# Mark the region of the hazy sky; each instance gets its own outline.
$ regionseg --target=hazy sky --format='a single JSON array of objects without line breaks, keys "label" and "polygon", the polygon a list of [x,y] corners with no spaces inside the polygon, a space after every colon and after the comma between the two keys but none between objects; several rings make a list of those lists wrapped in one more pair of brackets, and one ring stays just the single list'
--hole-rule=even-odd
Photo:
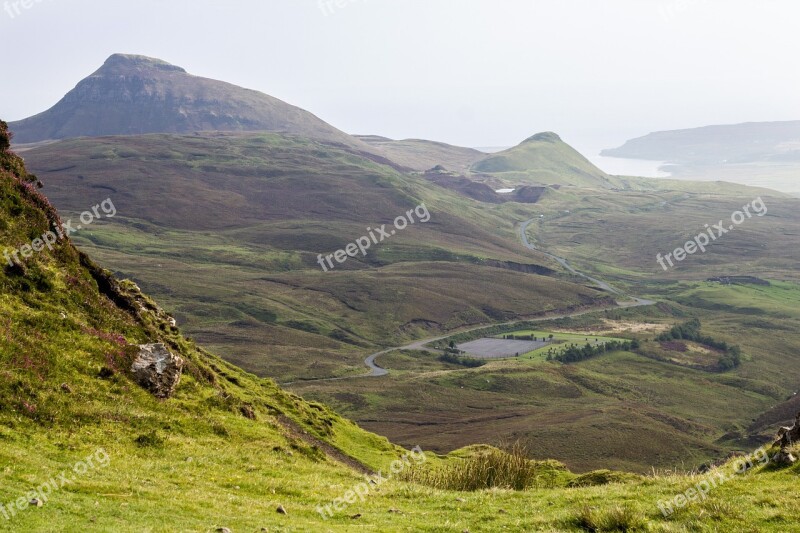
[{"label": "hazy sky", "polygon": [[5,49],[0,87],[0,118],[14,121],[47,109],[114,52],[135,53],[158,57],[186,68],[189,72],[260,90],[306,109],[349,133],[380,134],[396,138],[419,137],[472,146],[508,146],[542,130],[553,130],[580,148],[608,146],[651,131],[722,123],[800,119],[800,31],[800,3],[794,0],[163,0],[23,0],[0,0],[0,31]]}]

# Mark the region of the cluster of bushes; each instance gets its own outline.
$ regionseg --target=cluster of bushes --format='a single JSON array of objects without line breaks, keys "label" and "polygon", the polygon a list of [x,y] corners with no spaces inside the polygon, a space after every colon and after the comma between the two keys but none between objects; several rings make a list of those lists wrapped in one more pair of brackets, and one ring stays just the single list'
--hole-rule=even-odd
[{"label": "cluster of bushes", "polygon": [[564,351],[556,356],[548,355],[547,360],[554,360],[566,363],[570,363],[582,361],[605,353],[617,351],[627,351],[639,349],[639,342],[635,340],[633,341],[612,341],[592,346],[588,342],[583,348],[576,345],[571,345]]},{"label": "cluster of bushes", "polygon": [[[515,340],[532,341],[536,341],[539,339],[533,335],[519,335],[509,334],[502,337],[507,340]],[[542,336],[542,342],[547,342],[547,338]],[[550,337],[551,341],[554,337],[551,333]]]},{"label": "cluster of bushes", "polygon": [[724,371],[738,367],[741,363],[741,350],[739,346],[735,345],[730,345],[723,341],[719,341],[711,337],[703,335],[701,331],[702,324],[699,319],[695,318],[687,322],[675,326],[668,331],[658,336],[656,340],[662,342],[668,342],[676,340],[686,340],[695,342],[725,352],[719,361],[719,368]]},{"label": "cluster of bushes", "polygon": [[470,368],[476,368],[486,365],[485,361],[468,357],[463,357],[451,352],[447,352],[439,357],[439,360],[443,362],[454,364]]}]

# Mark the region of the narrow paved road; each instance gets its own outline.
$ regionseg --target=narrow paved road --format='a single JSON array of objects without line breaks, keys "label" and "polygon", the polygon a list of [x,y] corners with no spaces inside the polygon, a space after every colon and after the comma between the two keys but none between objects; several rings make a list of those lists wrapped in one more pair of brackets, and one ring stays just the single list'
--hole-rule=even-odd
[{"label": "narrow paved road", "polygon": [[[619,303],[615,306],[604,308],[594,308],[570,313],[550,315],[544,317],[532,319],[523,319],[497,324],[486,324],[461,331],[453,331],[446,335],[419,340],[404,346],[388,348],[367,357],[364,362],[371,372],[366,374],[333,378],[325,378],[300,381],[304,383],[311,382],[332,381],[370,377],[379,377],[387,375],[389,371],[383,368],[376,363],[377,358],[390,352],[400,350],[417,350],[432,351],[425,347],[429,343],[445,339],[456,333],[466,333],[493,325],[510,325],[521,322],[541,322],[570,317],[575,317],[608,309],[627,308],[654,305],[655,301],[638,298],[630,297],[632,301]],[[525,247],[543,254],[555,260],[571,273],[584,278],[598,286],[602,290],[618,296],[625,296],[622,292],[602,281],[578,271],[565,259],[547,252],[540,250],[534,245],[530,243],[527,234],[528,227],[538,219],[532,219],[523,223],[520,227],[520,238]],[[283,385],[290,385],[293,383],[287,383]]]}]

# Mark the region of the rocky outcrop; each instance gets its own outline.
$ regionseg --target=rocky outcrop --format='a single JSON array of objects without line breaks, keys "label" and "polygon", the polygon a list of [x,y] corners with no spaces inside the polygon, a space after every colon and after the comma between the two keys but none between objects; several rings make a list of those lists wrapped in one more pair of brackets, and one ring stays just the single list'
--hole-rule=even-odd
[{"label": "rocky outcrop", "polygon": [[781,427],[778,433],[778,440],[774,442],[774,446],[780,446],[780,451],[771,459],[776,463],[780,465],[789,465],[794,464],[797,460],[792,453],[791,450],[794,444],[800,442],[800,413],[798,413],[795,420],[795,424],[790,427]]},{"label": "rocky outcrop", "polygon": [[139,345],[140,350],[132,365],[131,371],[137,383],[158,398],[166,399],[173,396],[180,380],[184,364],[183,359],[170,352],[164,344]]}]

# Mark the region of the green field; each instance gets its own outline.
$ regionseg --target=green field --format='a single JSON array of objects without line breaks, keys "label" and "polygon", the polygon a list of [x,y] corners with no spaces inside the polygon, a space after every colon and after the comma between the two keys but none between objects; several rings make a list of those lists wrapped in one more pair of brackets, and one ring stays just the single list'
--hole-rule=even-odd
[{"label": "green field", "polygon": [[[537,339],[548,339],[549,345],[520,355],[519,360],[529,360],[544,361],[548,354],[555,356],[560,353],[569,345],[573,344],[579,346],[584,346],[588,344],[593,346],[613,341],[619,341],[623,342],[628,339],[583,334],[577,333],[545,331],[541,330],[519,330],[507,334],[494,336],[494,338],[503,338],[507,335],[522,336],[520,337],[531,336]],[[549,335],[553,335],[552,340]]]}]

